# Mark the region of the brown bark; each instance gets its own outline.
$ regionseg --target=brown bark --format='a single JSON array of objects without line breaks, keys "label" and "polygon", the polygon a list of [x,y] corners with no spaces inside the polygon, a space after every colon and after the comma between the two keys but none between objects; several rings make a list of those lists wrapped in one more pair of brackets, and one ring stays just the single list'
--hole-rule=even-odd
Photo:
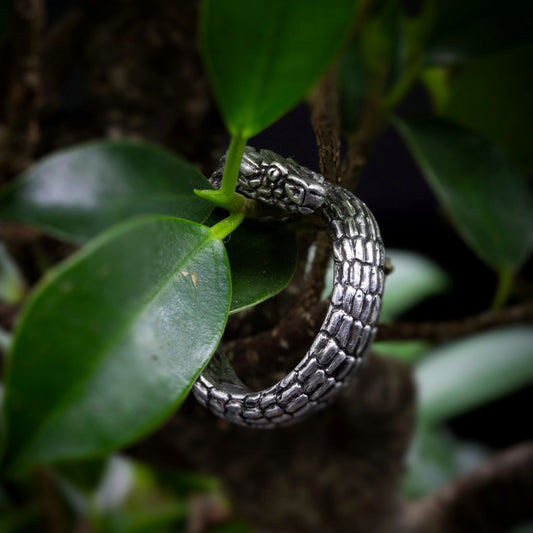
[{"label": "brown bark", "polygon": [[479,467],[423,501],[413,504],[409,510],[412,533],[469,533],[473,531],[483,531],[483,533],[506,533],[513,527],[533,520],[533,443],[529,442],[511,448],[497,455]]},{"label": "brown bark", "polygon": [[[130,451],[133,455],[165,468],[188,469],[218,475],[231,496],[237,516],[247,518],[258,531],[305,531],[414,533],[423,532],[501,531],[523,519],[531,519],[531,444],[512,449],[424,501],[407,507],[397,498],[397,486],[414,423],[415,389],[407,366],[371,355],[356,380],[333,405],[298,426],[272,431],[258,432],[222,423],[190,398],[166,426]],[[62,146],[101,136],[140,137],[169,146],[208,172],[225,147],[225,135],[209,92],[196,47],[196,2],[156,0],[146,13],[133,2],[86,1],[69,13],[45,35],[41,49],[42,11],[34,11],[36,17],[18,17],[23,31],[14,47],[9,88],[4,103],[4,129],[9,158],[0,160],[0,172],[10,177],[40,155]],[[279,297],[284,311],[270,303],[248,315],[253,322],[248,332],[240,325],[226,349],[240,375],[253,387],[262,387],[277,380],[300,359],[319,327],[329,303],[318,300],[328,254],[327,244],[321,244],[301,303],[281,320],[279,316],[293,305],[302,286],[301,277],[289,297]],[[418,338],[438,342],[500,325],[533,320],[532,302],[502,310],[446,322],[382,324],[380,340]],[[330,180],[339,180],[339,142],[336,91],[331,75],[317,88],[311,103],[322,171]],[[71,250],[34,232],[7,226],[1,236],[20,263],[30,284],[42,275],[40,264],[57,262]],[[380,125],[379,102],[369,96],[361,125],[355,135],[344,168],[343,183],[351,186],[357,181]],[[59,97],[59,89],[78,72],[83,77],[82,103],[71,113]],[[1,308],[2,324],[12,327],[15,310]],[[40,57],[48,67],[41,82]],[[26,5],[40,7],[44,2],[30,0]],[[47,135],[38,135],[39,125]]]}]

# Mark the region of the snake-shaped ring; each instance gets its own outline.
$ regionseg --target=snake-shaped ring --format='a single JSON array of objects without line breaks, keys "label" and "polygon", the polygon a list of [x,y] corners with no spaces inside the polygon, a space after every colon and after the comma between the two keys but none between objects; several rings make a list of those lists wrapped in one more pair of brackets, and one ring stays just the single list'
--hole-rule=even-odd
[{"label": "snake-shaped ring", "polygon": [[[200,402],[218,416],[233,423],[254,428],[270,428],[298,422],[311,413],[325,406],[338,394],[361,365],[366,351],[375,337],[383,296],[385,253],[378,226],[368,207],[352,193],[341,187],[325,181],[321,175],[267,150],[259,151],[247,146],[241,165],[237,190],[247,197],[291,213],[309,214],[318,211],[326,221],[328,233],[333,243],[334,267],[334,284],[330,305],[323,323],[311,346],[299,364],[278,383],[262,391],[252,392],[239,380],[222,350],[218,349],[208,365],[193,386],[193,393]],[[225,158],[221,159],[221,164],[210,179],[215,188],[220,186]]]}]

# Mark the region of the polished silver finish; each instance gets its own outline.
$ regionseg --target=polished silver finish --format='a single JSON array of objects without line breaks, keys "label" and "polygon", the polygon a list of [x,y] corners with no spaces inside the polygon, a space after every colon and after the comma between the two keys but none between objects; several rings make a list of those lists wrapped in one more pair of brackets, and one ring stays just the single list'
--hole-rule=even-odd
[{"label": "polished silver finish", "polygon": [[[192,387],[196,398],[218,416],[234,423],[255,428],[270,428],[294,423],[323,407],[335,397],[361,365],[365,353],[375,337],[383,296],[385,254],[377,223],[366,205],[349,191],[325,181],[323,177],[270,151],[247,147],[241,165],[237,190],[246,196],[292,213],[310,214],[316,211],[325,219],[333,244],[334,264],[334,287],[329,308],[321,328],[302,361],[278,383],[262,391],[252,392],[238,379],[222,351],[218,349],[207,367]],[[224,163],[223,157],[220,168],[212,175],[211,182],[220,187]]]}]

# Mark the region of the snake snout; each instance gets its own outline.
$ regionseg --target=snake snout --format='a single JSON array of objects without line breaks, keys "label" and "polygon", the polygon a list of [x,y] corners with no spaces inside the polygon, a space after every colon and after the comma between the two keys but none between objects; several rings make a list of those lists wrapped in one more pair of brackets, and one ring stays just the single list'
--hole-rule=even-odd
[{"label": "snake snout", "polygon": [[299,176],[290,176],[286,183],[285,190],[288,198],[297,206],[299,211],[305,214],[309,214],[321,206],[324,201],[326,192],[323,186],[319,183],[307,178]]}]

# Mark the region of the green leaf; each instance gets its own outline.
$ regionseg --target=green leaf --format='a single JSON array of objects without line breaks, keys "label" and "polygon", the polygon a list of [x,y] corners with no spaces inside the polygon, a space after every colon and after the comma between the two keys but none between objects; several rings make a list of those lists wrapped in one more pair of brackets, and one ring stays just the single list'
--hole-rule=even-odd
[{"label": "green leaf", "polygon": [[458,232],[472,249],[490,266],[500,272],[515,270],[523,264],[533,250],[533,196],[525,178],[517,172],[500,149],[473,133],[452,124],[434,119],[404,121],[397,118],[394,122],[431,187],[448,213]]},{"label": "green leaf", "polygon": [[359,124],[361,117],[363,107],[368,96],[368,86],[370,79],[369,73],[363,62],[360,47],[360,43],[358,39],[354,39],[348,46],[342,58],[340,65],[339,90],[342,126],[343,131],[351,133],[355,131]]},{"label": "green leaf", "polygon": [[[450,280],[444,271],[431,260],[419,254],[409,251],[394,249],[387,249],[387,255],[391,260],[393,267],[392,273],[388,275],[385,284],[381,321],[391,321],[429,297],[445,291],[450,286]],[[331,261],[326,276],[325,288],[322,294],[322,298],[330,297],[333,287],[333,261]]]},{"label": "green leaf", "polygon": [[424,341],[413,340],[411,341],[383,341],[372,343],[372,351],[386,357],[397,359],[406,363],[411,363],[421,358],[427,351],[430,346],[430,344]]},{"label": "green leaf", "polygon": [[166,214],[200,222],[206,219],[212,208],[209,203],[197,197],[193,192],[194,188],[212,188],[208,181],[192,166],[174,154],[155,146],[139,142],[123,141],[100,141],[70,148],[55,153],[45,158],[29,169],[0,194],[0,218],[12,220],[36,226],[60,238],[81,243],[114,224],[138,214]]},{"label": "green leaf", "polygon": [[470,61],[461,66],[454,74],[449,85],[449,94],[443,106],[443,115],[484,135],[505,149],[506,153],[526,172],[533,172],[533,150],[531,150],[531,139],[533,135],[533,100],[530,95],[533,84],[533,45],[494,56]]},{"label": "green leaf", "polygon": [[33,294],[21,317],[9,356],[6,373],[5,418],[7,429],[6,463],[9,470],[26,469],[36,464],[101,455],[133,441],[153,429],[179,405],[216,348],[225,325],[231,296],[229,267],[222,241],[211,239],[209,228],[187,221],[164,217],[145,217],[119,225],[103,234],[50,274]]},{"label": "green leaf", "polygon": [[369,99],[375,100],[379,94],[395,84],[405,68],[407,59],[406,26],[406,16],[400,3],[396,0],[389,0],[370,12],[365,14],[365,18],[357,35],[349,44],[342,58],[341,63],[339,86],[342,125],[344,131],[351,133],[356,130],[362,117],[362,110]]},{"label": "green leaf", "polygon": [[227,127],[232,134],[247,137],[255,135],[277,119],[303,98],[311,86],[324,71],[346,38],[355,14],[356,0],[338,0],[334,2],[325,2],[321,0],[272,0],[268,2],[261,0],[204,0],[201,13],[201,43],[206,68]]},{"label": "green leaf", "polygon": [[446,273],[435,263],[426,257],[416,253],[404,250],[388,249],[386,254],[391,260],[394,270],[387,276],[383,301],[383,307],[381,315],[381,321],[391,321],[429,297],[444,292],[450,285],[450,280]]},{"label": "green leaf", "polygon": [[18,304],[24,296],[26,289],[26,284],[16,264],[7,251],[3,243],[0,243],[0,301],[4,302],[10,305]]},{"label": "green leaf", "polygon": [[[394,270],[387,276],[383,301],[383,307],[380,320],[383,322],[392,321],[424,300],[446,291],[450,286],[450,280],[447,274],[435,263],[426,257],[416,253],[403,250],[387,249],[387,255],[391,260]],[[373,344],[372,349],[377,353],[407,362],[413,362],[426,353],[430,345],[426,341],[397,341],[377,342]]]},{"label": "green leaf", "polygon": [[406,40],[406,17],[401,3],[397,0],[390,0],[382,5],[375,15],[366,20],[361,27],[360,36],[361,55],[368,71],[376,73],[386,73],[389,84],[397,80],[404,68],[407,57]]},{"label": "green leaf", "polygon": [[411,499],[421,498],[443,487],[454,479],[480,465],[488,454],[488,450],[477,444],[460,441],[442,428],[430,428],[423,426],[419,426],[414,436],[408,456],[407,469],[401,484],[401,491],[404,497]]},{"label": "green leaf", "polygon": [[436,64],[451,64],[463,61],[468,58],[496,53],[528,43],[533,43],[533,12],[530,0],[510,0],[505,3],[504,9],[500,0],[448,0],[444,2],[435,2],[439,9],[431,37],[426,48],[426,62]]},{"label": "green leaf", "polygon": [[288,284],[294,273],[296,262],[296,246],[294,234],[286,228],[284,224],[248,220],[231,235],[226,245],[231,270],[232,284],[231,314],[257,304],[278,293]]},{"label": "green leaf", "polygon": [[429,352],[416,369],[416,379],[419,390],[419,417],[424,424],[435,424],[495,399],[503,395],[533,382],[533,326],[517,326],[481,334],[455,342],[446,344]]}]

